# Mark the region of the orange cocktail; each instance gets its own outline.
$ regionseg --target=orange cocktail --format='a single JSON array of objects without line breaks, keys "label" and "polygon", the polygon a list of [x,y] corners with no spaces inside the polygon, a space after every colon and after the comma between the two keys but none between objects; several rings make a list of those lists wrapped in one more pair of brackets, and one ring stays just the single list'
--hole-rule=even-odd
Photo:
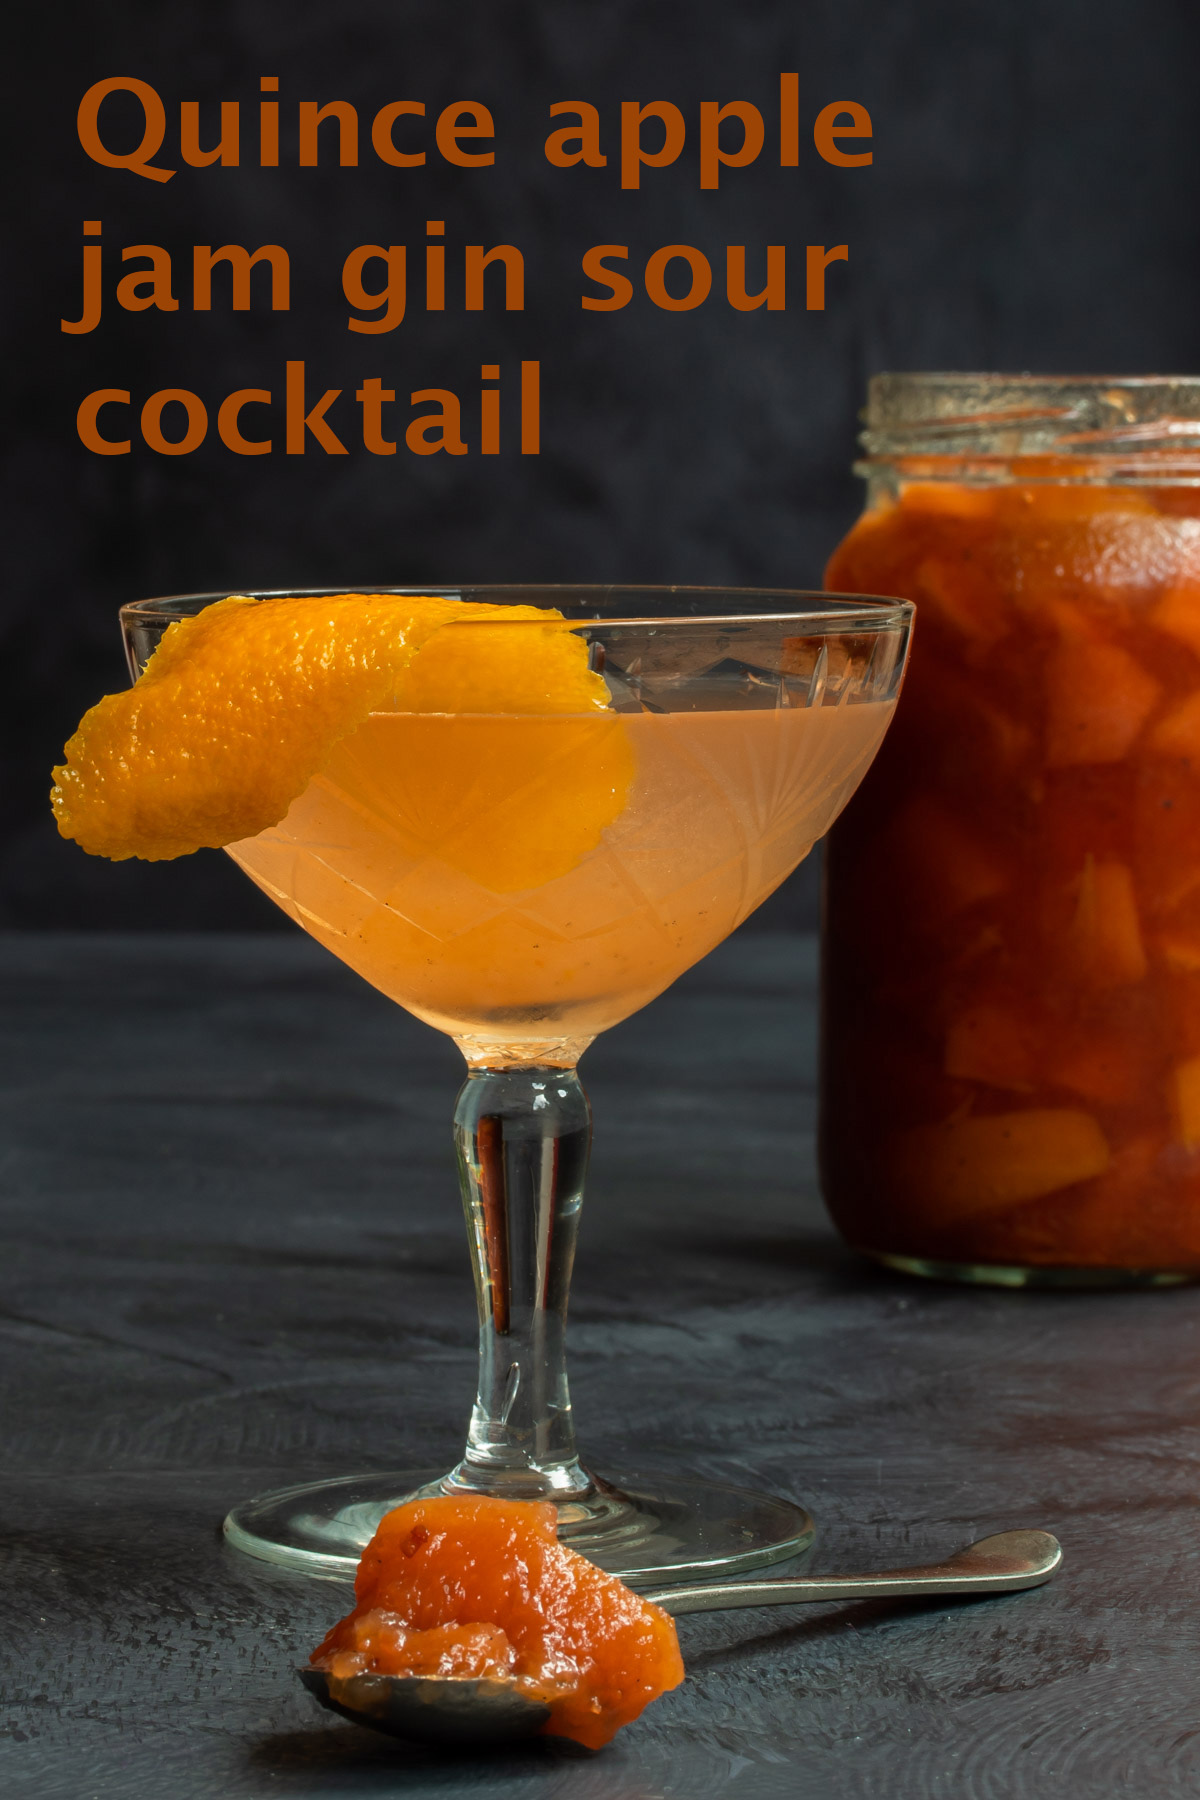
[{"label": "orange cocktail", "polygon": [[[393,999],[465,1044],[476,1061],[533,1044],[545,1062],[548,1040],[570,1040],[572,1051],[644,1004],[720,941],[777,886],[827,828],[875,752],[890,717],[891,701],[876,704],[570,717],[377,713],[343,741],[278,826],[229,847],[237,862],[304,928]],[[588,828],[587,796],[615,780],[628,784],[623,807],[598,842]]]}]

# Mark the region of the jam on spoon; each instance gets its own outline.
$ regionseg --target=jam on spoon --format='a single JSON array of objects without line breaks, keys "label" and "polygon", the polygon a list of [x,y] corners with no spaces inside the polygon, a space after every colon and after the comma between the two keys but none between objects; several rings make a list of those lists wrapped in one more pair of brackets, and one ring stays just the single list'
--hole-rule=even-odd
[{"label": "jam on spoon", "polygon": [[[557,1508],[550,1502],[507,1501],[481,1496],[441,1496],[411,1501],[386,1514],[358,1566],[355,1609],[332,1628],[310,1661],[324,1681],[305,1683],[341,1711],[370,1720],[372,1694],[388,1692],[380,1677],[425,1677],[464,1699],[467,1713],[484,1708],[483,1735],[502,1737],[506,1718],[598,1750],[658,1696],[682,1682],[684,1672],[673,1621],[667,1613],[556,1540]],[[453,1728],[464,1737],[475,1735],[466,1714]]]}]

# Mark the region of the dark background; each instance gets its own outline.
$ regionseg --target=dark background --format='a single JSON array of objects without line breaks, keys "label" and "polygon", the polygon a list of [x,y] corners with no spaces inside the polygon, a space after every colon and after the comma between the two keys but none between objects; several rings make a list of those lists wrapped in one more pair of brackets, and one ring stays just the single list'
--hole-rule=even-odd
[{"label": "dark background", "polygon": [[[1191,0],[989,0],[814,0],[811,4],[553,0],[353,0],[163,6],[160,0],[111,0],[103,7],[28,7],[6,26],[10,278],[3,288],[6,579],[0,594],[4,783],[0,795],[0,926],[269,926],[283,922],[217,852],[170,865],[104,864],[57,840],[45,802],[49,769],[83,709],[125,679],[114,616],[121,601],[157,593],[256,586],[584,579],[812,586],[859,502],[849,467],[866,378],[881,367],[1192,373],[1200,366],[1195,101],[1200,11]],[[499,361],[511,392],[521,357],[543,364],[542,455],[372,457],[348,434],[349,456],[236,458],[215,437],[216,404],[235,386],[282,389],[285,360],[305,359],[312,395],[378,374],[401,395],[425,385],[477,392],[479,363]],[[526,253],[526,311],[464,314],[451,276],[445,314],[410,311],[389,336],[350,334],[338,276],[355,244],[405,242],[418,265],[426,218],[445,219],[450,271],[460,244],[514,242]],[[89,390],[111,384],[141,400],[163,385],[192,388],[210,407],[210,441],[192,456],[95,457],[76,440],[75,409]],[[74,113],[86,88],[111,74],[152,82],[167,104],[168,136],[157,160],[180,171],[167,185],[95,166],[78,147]],[[628,243],[632,274],[660,244],[689,242],[714,261],[714,294],[693,313],[662,313],[641,292],[618,314],[583,312],[580,255],[597,242]],[[482,100],[497,122],[494,168],[391,170],[369,151],[369,118],[399,97],[426,101],[425,143],[440,109],[454,99]],[[292,310],[272,314],[257,274],[253,310],[233,314],[218,272],[211,314],[190,310],[191,245],[282,243],[292,257]],[[690,143],[672,169],[644,171],[641,192],[621,192],[615,153],[619,101],[670,99],[685,111]],[[700,99],[753,100],[767,118],[767,147],[752,168],[724,171],[719,192],[700,192],[694,144]],[[177,254],[178,313],[123,313],[112,298],[123,246],[146,241]],[[322,127],[322,168],[297,168],[294,129],[299,99],[353,101],[363,126],[360,167],[341,170]],[[873,167],[838,171],[818,160],[808,132],[820,107],[842,97],[866,104],[875,125]],[[601,108],[608,168],[555,170],[542,155],[553,100],[589,100]],[[243,167],[190,169],[175,155],[180,99],[202,102],[202,142],[215,142],[218,100],[243,102]],[[765,244],[788,246],[788,309],[739,315],[723,299],[726,244],[746,244],[751,288],[761,285]],[[106,316],[90,336],[63,335],[57,320],[79,317],[81,221],[104,221]],[[775,137],[780,70],[800,75],[801,167],[780,169]],[[851,262],[831,268],[826,312],[803,311],[803,246],[848,242]],[[259,76],[278,75],[283,131],[280,168],[256,167]],[[803,872],[766,914],[773,923],[811,921],[813,883]],[[103,114],[107,141],[120,139],[121,100]]]}]

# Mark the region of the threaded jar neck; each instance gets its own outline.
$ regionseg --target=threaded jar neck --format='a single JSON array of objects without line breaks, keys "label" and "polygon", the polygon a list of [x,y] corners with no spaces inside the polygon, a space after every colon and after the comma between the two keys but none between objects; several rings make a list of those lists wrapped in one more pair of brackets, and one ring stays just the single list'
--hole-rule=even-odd
[{"label": "threaded jar neck", "polygon": [[876,479],[891,468],[903,478],[987,481],[1062,481],[1125,485],[1200,485],[1200,377],[1045,376],[1025,374],[932,372],[879,374],[870,380],[861,441],[866,455],[856,472]]}]

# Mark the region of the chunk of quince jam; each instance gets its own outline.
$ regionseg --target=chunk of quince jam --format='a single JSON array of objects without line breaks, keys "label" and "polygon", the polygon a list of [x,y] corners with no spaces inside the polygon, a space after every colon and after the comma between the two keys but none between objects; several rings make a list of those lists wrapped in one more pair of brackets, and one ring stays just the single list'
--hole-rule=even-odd
[{"label": "chunk of quince jam", "polygon": [[359,1562],[354,1610],[333,1627],[310,1660],[336,1680],[364,1673],[503,1680],[551,1709],[544,1731],[598,1749],[685,1675],[671,1617],[556,1540],[556,1509],[551,1503],[503,1501],[484,1497],[438,1497],[407,1502],[385,1516]]}]

